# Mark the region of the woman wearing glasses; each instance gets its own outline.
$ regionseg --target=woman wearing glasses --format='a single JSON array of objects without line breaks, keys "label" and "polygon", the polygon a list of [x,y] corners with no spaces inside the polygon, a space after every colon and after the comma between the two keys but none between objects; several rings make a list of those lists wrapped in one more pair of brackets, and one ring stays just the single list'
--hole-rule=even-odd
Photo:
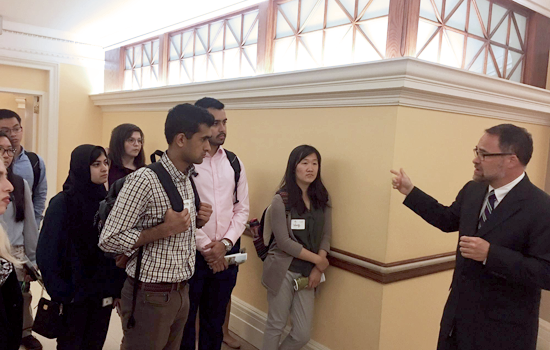
[{"label": "woman wearing glasses", "polygon": [[[38,238],[38,230],[34,214],[31,189],[26,180],[13,173],[13,161],[15,153],[12,143],[7,134],[0,132],[0,154],[2,161],[8,172],[8,179],[12,184],[14,189],[11,195],[11,200],[5,212],[1,217],[6,229],[12,249],[12,254],[21,261],[25,261],[27,258],[34,263],[36,262],[36,250]],[[24,337],[32,337],[31,332],[33,321],[31,307],[30,279],[23,269],[18,268],[16,271],[19,282],[22,284],[22,289],[24,300],[24,307],[23,311],[24,321],[23,329],[24,333]]]},{"label": "woman wearing glasses", "polygon": [[142,130],[137,126],[133,124],[121,124],[112,130],[109,146],[109,158],[110,162],[109,181],[110,186],[117,180],[142,167],[145,166],[145,158],[143,148],[143,142],[144,138]]}]

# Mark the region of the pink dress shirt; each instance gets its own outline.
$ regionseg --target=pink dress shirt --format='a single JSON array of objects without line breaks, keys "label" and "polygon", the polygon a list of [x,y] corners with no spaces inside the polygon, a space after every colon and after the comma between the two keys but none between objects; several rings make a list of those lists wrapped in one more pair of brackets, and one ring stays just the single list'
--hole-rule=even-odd
[{"label": "pink dress shirt", "polygon": [[234,204],[235,173],[228,160],[225,152],[221,146],[212,158],[208,152],[202,164],[195,164],[195,168],[198,174],[194,179],[201,201],[212,205],[213,212],[209,220],[205,226],[196,231],[196,243],[198,251],[203,251],[205,246],[213,241],[220,241],[224,238],[228,239],[235,244],[244,231],[249,214],[249,202],[247,178],[244,166],[239,160],[241,167],[241,173],[237,190],[239,203]]}]

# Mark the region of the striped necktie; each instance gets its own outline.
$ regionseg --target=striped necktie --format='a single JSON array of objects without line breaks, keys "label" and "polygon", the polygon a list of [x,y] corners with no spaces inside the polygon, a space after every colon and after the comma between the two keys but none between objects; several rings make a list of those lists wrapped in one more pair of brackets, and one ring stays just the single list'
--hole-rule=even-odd
[{"label": "striped necktie", "polygon": [[489,194],[488,198],[486,202],[486,205],[479,219],[478,228],[479,229],[481,228],[484,223],[488,220],[494,209],[497,200],[495,195],[494,190],[491,190]]}]

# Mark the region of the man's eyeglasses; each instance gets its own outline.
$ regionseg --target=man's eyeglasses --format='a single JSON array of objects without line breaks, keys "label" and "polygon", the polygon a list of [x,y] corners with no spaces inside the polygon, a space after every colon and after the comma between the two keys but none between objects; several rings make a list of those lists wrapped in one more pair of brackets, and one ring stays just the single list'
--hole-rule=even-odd
[{"label": "man's eyeglasses", "polygon": [[16,150],[12,148],[10,148],[4,149],[4,148],[0,146],[0,154],[4,155],[5,154],[6,154],[11,157],[13,157],[15,154]]},{"label": "man's eyeglasses", "polygon": [[505,153],[489,153],[482,151],[477,147],[473,148],[474,156],[478,158],[482,161],[484,161],[486,157],[502,156],[509,155],[514,155],[514,153],[507,152]]},{"label": "man's eyeglasses", "polygon": [[7,128],[0,128],[0,131],[8,135],[12,134],[16,134],[22,131],[22,127],[21,126],[17,126],[11,129]]}]

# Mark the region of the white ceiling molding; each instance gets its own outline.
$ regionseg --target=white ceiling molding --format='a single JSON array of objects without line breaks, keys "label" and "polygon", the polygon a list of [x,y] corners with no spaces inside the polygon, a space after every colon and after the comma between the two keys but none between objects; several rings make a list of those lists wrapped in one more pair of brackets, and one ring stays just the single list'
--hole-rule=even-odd
[{"label": "white ceiling molding", "polygon": [[400,58],[369,63],[286,73],[264,75],[255,77],[199,83],[133,91],[113,92],[91,95],[92,101],[105,112],[134,111],[167,111],[176,104],[195,101],[205,96],[211,96],[223,101],[228,109],[259,109],[370,106],[405,106],[538,124],[550,126],[550,91],[483,75],[411,58]]},{"label": "white ceiling molding", "polygon": [[512,0],[515,2],[543,15],[550,18],[550,0]]},{"label": "white ceiling molding", "polygon": [[25,28],[21,26],[16,26],[18,30],[15,30],[5,24],[2,35],[0,35],[0,55],[7,57],[17,58],[54,63],[61,63],[77,65],[89,67],[104,67],[104,50],[99,46],[80,43],[69,39],[36,34],[33,30],[23,31]]}]

